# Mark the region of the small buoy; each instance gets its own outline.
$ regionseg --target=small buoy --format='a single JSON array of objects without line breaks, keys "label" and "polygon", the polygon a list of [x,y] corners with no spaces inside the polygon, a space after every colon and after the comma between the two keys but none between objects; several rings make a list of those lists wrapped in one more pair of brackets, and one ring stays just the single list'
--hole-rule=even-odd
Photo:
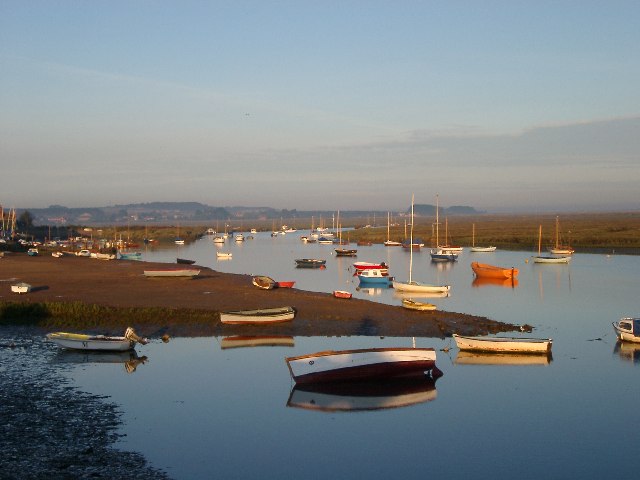
[{"label": "small buoy", "polygon": [[170,339],[170,336],[168,334],[164,334],[161,338],[163,342],[164,343],[168,343]]}]

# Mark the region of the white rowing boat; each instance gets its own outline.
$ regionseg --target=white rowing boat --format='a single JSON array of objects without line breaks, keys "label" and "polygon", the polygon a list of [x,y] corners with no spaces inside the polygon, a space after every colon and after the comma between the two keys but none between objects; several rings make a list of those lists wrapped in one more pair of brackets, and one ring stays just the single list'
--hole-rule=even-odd
[{"label": "white rowing boat", "polygon": [[433,348],[372,348],[338,351],[324,351],[306,355],[285,358],[292,377],[297,383],[308,383],[355,379],[379,378],[414,375],[422,375],[429,372],[434,379],[443,374],[435,365],[436,353]]},{"label": "white rowing boat", "polygon": [[496,337],[474,336],[464,336],[452,334],[458,348],[465,351],[497,352],[502,353],[512,352],[515,353],[524,353],[547,354],[551,351],[552,339],[520,338],[522,337]]},{"label": "white rowing boat", "polygon": [[22,294],[29,293],[33,287],[29,284],[24,282],[19,282],[21,283],[12,284],[11,286],[11,290],[13,293]]},{"label": "white rowing boat", "polygon": [[133,349],[136,343],[146,344],[149,340],[139,337],[132,328],[128,327],[123,337],[116,337],[101,335],[93,335],[62,332],[55,332],[47,334],[46,338],[60,346],[66,348],[78,350],[109,351],[125,351]]},{"label": "white rowing boat", "polygon": [[220,312],[220,322],[227,324],[263,324],[283,322],[292,320],[295,316],[296,310],[292,307],[287,306],[283,307],[261,309]]}]

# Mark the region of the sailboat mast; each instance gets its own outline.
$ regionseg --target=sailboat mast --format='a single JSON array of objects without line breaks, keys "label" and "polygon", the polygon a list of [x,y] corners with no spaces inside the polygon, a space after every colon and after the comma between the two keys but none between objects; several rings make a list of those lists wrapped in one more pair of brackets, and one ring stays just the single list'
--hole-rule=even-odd
[{"label": "sailboat mast", "polygon": [[439,246],[439,196],[440,195],[436,194],[436,248],[440,247]]},{"label": "sailboat mast", "polygon": [[541,247],[542,229],[542,225],[540,225],[539,228],[539,237],[538,252],[539,257],[541,253]]},{"label": "sailboat mast", "polygon": [[412,192],[411,211],[411,218],[410,241],[410,260],[409,279],[409,283],[413,282],[412,281],[412,274],[413,252],[413,239],[414,217],[414,195]]}]

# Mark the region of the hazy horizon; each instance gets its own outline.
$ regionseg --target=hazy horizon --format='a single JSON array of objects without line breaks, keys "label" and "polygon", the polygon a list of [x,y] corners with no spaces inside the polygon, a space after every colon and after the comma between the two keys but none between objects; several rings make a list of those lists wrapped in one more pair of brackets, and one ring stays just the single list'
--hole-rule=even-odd
[{"label": "hazy horizon", "polygon": [[42,209],[54,203],[73,208],[159,201],[195,201],[210,205],[266,205],[276,209],[404,211],[414,193],[416,203],[434,203],[438,193],[441,205],[469,205],[491,213],[530,212],[628,211],[640,209],[640,103],[638,58],[640,2],[441,2],[196,2],[93,2],[3,1],[0,5],[0,159],[2,166],[0,205]]}]

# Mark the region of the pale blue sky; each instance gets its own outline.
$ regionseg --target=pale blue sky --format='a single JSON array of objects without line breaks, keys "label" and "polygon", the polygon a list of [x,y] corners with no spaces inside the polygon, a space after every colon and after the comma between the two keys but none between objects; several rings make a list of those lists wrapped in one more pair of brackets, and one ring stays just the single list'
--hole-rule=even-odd
[{"label": "pale blue sky", "polygon": [[405,209],[414,191],[417,203],[434,203],[437,192],[442,205],[470,205],[490,211],[554,211],[640,209],[640,1],[144,1],[0,1],[0,203],[6,207],[91,206],[153,201],[198,201],[212,205],[239,205],[307,209]]}]

